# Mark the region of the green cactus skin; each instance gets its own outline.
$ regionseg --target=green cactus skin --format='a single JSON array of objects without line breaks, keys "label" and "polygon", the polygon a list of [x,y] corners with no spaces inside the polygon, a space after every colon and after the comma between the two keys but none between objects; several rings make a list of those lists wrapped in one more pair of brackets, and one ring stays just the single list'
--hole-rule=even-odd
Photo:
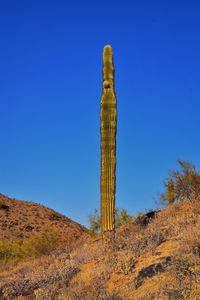
[{"label": "green cactus skin", "polygon": [[116,139],[117,119],[116,98],[114,86],[114,76],[113,53],[112,46],[106,45],[103,50],[103,85],[101,99],[101,109],[100,116],[101,126],[100,130],[101,134],[101,176],[100,180],[101,202],[101,229],[103,236],[106,231],[113,231],[115,228],[115,201],[116,179]]}]

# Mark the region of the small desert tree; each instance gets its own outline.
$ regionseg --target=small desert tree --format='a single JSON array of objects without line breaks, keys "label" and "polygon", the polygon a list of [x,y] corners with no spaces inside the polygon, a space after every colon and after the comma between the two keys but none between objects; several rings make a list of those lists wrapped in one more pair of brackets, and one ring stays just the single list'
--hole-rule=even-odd
[{"label": "small desert tree", "polygon": [[168,201],[169,204],[172,204],[177,201],[186,200],[191,200],[191,199],[200,195],[200,172],[196,170],[196,167],[191,163],[187,161],[179,160],[177,161],[182,170],[174,170],[169,172],[169,176],[165,182],[164,184],[165,188],[165,190],[161,195],[161,201]]},{"label": "small desert tree", "polygon": [[98,211],[95,207],[93,214],[90,214],[88,217],[89,229],[94,233],[98,233],[100,231],[101,225],[101,219]]},{"label": "small desert tree", "polygon": [[115,224],[116,228],[120,227],[122,225],[130,223],[133,219],[133,217],[127,213],[127,212],[124,208],[120,209],[122,210],[116,209],[116,215],[115,219],[116,217]]}]

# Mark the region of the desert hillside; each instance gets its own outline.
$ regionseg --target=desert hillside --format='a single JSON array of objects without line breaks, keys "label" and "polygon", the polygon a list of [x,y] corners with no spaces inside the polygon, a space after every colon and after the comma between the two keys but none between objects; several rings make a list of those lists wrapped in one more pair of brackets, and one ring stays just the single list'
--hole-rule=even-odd
[{"label": "desert hillside", "polygon": [[[191,201],[183,201],[171,207],[162,210],[154,214],[141,216],[129,224],[121,227],[116,231],[115,240],[109,240],[105,245],[102,241],[101,236],[97,235],[84,240],[80,243],[73,244],[69,247],[67,243],[48,254],[22,259],[18,261],[2,259],[4,266],[0,273],[0,299],[24,299],[28,300],[33,299],[44,300],[49,299],[62,300],[75,300],[79,299],[88,300],[137,300],[170,299],[177,300],[181,299],[194,300],[200,300],[200,199],[195,199]],[[28,221],[25,225],[30,225]]]},{"label": "desert hillside", "polygon": [[49,231],[55,231],[59,234],[60,238],[67,242],[68,241],[73,241],[83,235],[86,235],[87,229],[84,227],[64,216],[58,213],[53,210],[39,204],[34,203],[20,200],[16,200],[8,197],[0,193],[0,233],[1,241],[6,241],[23,240],[33,236],[34,235],[40,235],[44,230]]}]

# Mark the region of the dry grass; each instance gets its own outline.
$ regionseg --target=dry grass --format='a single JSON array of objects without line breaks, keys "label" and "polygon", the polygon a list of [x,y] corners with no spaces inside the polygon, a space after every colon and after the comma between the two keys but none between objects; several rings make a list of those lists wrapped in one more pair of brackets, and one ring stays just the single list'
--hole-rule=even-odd
[{"label": "dry grass", "polygon": [[2,294],[9,299],[20,299],[20,297],[33,297],[28,299],[36,299],[43,300],[47,299],[64,300],[90,299],[113,300],[149,300],[160,299],[181,300],[185,299],[192,300],[200,300],[200,199],[194,199],[193,201],[180,203],[173,207],[162,210],[145,228],[135,222],[122,227],[117,230],[114,242],[108,243],[104,246],[100,237],[81,238],[72,244],[66,243],[63,248],[57,249],[47,255],[43,255],[37,258],[29,259],[17,265],[12,265],[5,271],[0,273],[0,300]]}]

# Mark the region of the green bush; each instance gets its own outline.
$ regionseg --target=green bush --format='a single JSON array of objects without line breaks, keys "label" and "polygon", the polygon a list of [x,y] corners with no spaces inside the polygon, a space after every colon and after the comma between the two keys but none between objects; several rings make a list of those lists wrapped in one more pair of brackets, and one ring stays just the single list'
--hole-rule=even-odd
[{"label": "green bush", "polygon": [[44,231],[41,235],[37,236],[33,236],[25,240],[22,246],[22,250],[24,254],[24,256],[38,256],[44,254],[48,254],[58,246],[59,246],[60,242],[58,235],[58,232],[54,229],[55,230],[48,231]]},{"label": "green bush", "polygon": [[[169,176],[165,182],[164,184],[165,188],[165,191],[161,194],[160,198],[161,202],[166,201],[170,204],[177,201],[186,200],[191,200],[191,199],[200,195],[200,172],[196,170],[196,167],[191,163],[187,161],[179,160],[178,159],[178,163],[181,168],[181,170],[173,170],[169,172]],[[173,200],[172,197],[172,189],[173,191]]]},{"label": "green bush", "polygon": [[100,231],[101,225],[101,219],[99,213],[97,209],[94,209],[94,211],[92,215],[91,213],[88,217],[89,227],[90,231],[94,233],[98,233]]},{"label": "green bush", "polygon": [[21,258],[23,256],[20,242],[18,241],[11,242],[7,241],[0,241],[0,260],[8,260],[13,259],[17,260]]},{"label": "green bush", "polygon": [[42,255],[48,254],[53,250],[57,248],[61,243],[61,242],[58,236],[58,231],[54,229],[49,229],[51,230],[46,230],[41,233],[40,235],[36,235],[29,238],[23,241],[19,240],[13,241],[0,241],[0,260],[6,260],[4,261],[12,260],[16,260],[16,261],[29,257],[36,257]]}]

